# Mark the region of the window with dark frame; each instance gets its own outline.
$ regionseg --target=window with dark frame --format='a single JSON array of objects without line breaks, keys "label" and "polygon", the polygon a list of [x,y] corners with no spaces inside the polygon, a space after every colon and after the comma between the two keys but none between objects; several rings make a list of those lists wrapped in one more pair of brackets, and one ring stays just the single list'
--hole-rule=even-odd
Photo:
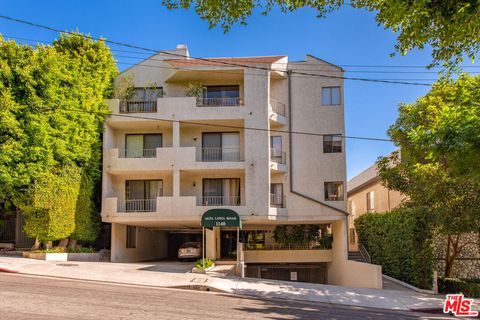
[{"label": "window with dark frame", "polygon": [[326,153],[341,153],[342,151],[342,136],[338,134],[334,134],[336,135],[324,135],[323,138],[323,152]]},{"label": "window with dark frame", "polygon": [[322,105],[340,105],[341,103],[341,91],[340,87],[336,86],[337,87],[322,87]]},{"label": "window with dark frame", "polygon": [[126,229],[126,248],[128,249],[132,248],[136,248],[136,238],[137,228],[134,226],[127,226]]},{"label": "window with dark frame", "polygon": [[343,182],[325,182],[324,184],[325,200],[328,201],[343,201],[344,199],[344,191]]},{"label": "window with dark frame", "polygon": [[356,243],[356,239],[355,230],[354,228],[350,228],[350,234],[349,238],[350,238],[349,240],[350,244],[354,244]]}]

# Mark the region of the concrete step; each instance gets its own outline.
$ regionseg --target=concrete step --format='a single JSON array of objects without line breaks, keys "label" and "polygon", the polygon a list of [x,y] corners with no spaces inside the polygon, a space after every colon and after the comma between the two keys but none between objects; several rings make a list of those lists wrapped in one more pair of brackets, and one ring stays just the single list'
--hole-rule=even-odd
[{"label": "concrete step", "polygon": [[350,260],[360,262],[365,262],[365,261],[360,253],[360,252],[353,251],[349,251],[348,254],[348,260]]}]

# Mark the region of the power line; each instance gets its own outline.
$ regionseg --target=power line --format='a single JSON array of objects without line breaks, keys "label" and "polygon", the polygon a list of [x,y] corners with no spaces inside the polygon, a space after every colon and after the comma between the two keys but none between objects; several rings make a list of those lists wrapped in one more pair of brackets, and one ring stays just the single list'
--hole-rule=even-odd
[{"label": "power line", "polygon": [[[149,48],[111,40],[89,36],[68,31],[63,31],[59,29],[36,23],[3,15],[0,15],[0,18],[19,23],[55,32],[69,34],[91,39],[94,40],[126,47],[136,49],[157,53],[179,57],[199,60],[208,62],[212,62],[230,66],[240,67],[268,71],[286,72],[288,70],[277,70],[267,67],[255,66],[237,63],[227,62],[217,59],[194,57],[188,57],[184,55],[168,51],[160,50],[156,50]],[[399,84],[419,86],[430,86],[429,84],[414,82],[409,82],[393,80],[386,80],[357,77],[351,77],[327,75],[302,72],[295,71],[291,71],[291,73],[306,75],[323,78],[328,78],[346,80],[370,82],[380,83]]]},{"label": "power line", "polygon": [[[145,59],[142,57],[136,57],[128,56],[128,57],[138,59],[142,59],[142,61],[136,63],[124,62],[117,61],[117,64],[121,64],[125,65],[143,67],[154,68],[175,70],[194,71],[198,71],[198,69],[181,68],[170,66],[147,65],[142,62],[147,61],[157,61],[164,62],[166,61],[161,59],[157,59],[150,57]],[[371,80],[394,81],[406,81],[404,80],[413,81],[436,81],[439,79],[427,79],[417,78],[405,79],[393,78],[389,79],[381,78],[371,78]],[[233,74],[239,74],[231,71],[224,70],[215,70],[216,73]],[[295,75],[291,75],[292,77],[297,78],[317,78],[312,75],[307,76]],[[244,75],[263,76],[267,75],[261,74],[249,73],[244,71]],[[27,40],[27,38],[13,37],[9,38],[16,38],[24,40]],[[41,40],[28,39],[28,41],[39,41]],[[121,55],[114,55],[117,57],[127,57]],[[114,49],[109,49],[112,51],[118,51]],[[328,72],[340,72],[338,71],[331,71]],[[46,43],[52,43],[45,41]],[[322,71],[325,72],[325,70]],[[121,51],[125,50],[120,50]]]},{"label": "power line", "polygon": [[[192,121],[188,121],[171,119],[157,118],[126,114],[114,114],[110,113],[87,110],[74,109],[66,108],[40,108],[40,111],[64,111],[86,113],[107,117],[111,116],[118,117],[138,119],[145,120],[166,122],[193,125],[216,127],[226,128],[233,129],[239,129],[257,131],[265,132],[282,133],[289,133],[298,135],[317,136],[322,137],[327,136],[331,136],[332,134],[324,134],[308,132],[296,131],[282,130],[248,127],[236,126],[232,125],[216,124]],[[378,138],[355,136],[350,136],[333,134],[334,135],[342,137],[344,139],[350,139],[374,141],[387,142],[393,142],[392,140],[383,138]]]}]

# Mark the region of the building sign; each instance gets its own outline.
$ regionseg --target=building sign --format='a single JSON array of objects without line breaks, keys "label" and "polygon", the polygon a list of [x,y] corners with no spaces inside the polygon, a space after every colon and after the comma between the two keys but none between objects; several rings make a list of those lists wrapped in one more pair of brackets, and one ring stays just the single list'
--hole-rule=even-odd
[{"label": "building sign", "polygon": [[201,222],[201,226],[206,228],[221,227],[235,227],[242,228],[240,216],[235,211],[228,209],[212,209],[207,211],[202,215]]},{"label": "building sign", "polygon": [[290,272],[290,280],[293,281],[297,281],[298,277],[297,279],[297,272]]}]

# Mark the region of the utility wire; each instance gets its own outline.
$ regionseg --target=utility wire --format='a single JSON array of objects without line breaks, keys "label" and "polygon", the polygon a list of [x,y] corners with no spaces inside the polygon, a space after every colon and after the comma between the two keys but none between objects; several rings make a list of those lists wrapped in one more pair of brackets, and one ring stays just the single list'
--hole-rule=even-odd
[{"label": "utility wire", "polygon": [[257,131],[279,133],[290,133],[298,135],[315,136],[321,137],[334,135],[342,137],[344,139],[350,139],[374,141],[389,142],[393,142],[392,140],[384,138],[377,138],[357,136],[350,136],[334,134],[324,134],[308,132],[297,131],[281,130],[260,128],[239,126],[220,124],[216,124],[193,121],[189,121],[172,119],[168,119],[142,116],[125,114],[115,114],[104,112],[65,108],[47,108],[43,107],[36,109],[42,111],[51,111],[55,112],[62,111],[86,113],[107,117],[111,116],[116,117],[129,118],[145,120],[166,122],[193,125],[216,127],[235,129],[239,129]]},{"label": "utility wire", "polygon": [[[121,64],[131,66],[155,68],[175,70],[192,71],[198,71],[198,69],[194,69],[182,68],[171,66],[147,65],[142,62],[147,61],[156,61],[165,62],[165,60],[152,58],[153,56],[148,58],[128,56],[119,55],[115,55],[115,57],[127,57],[135,59],[142,59],[142,61],[135,63],[117,61],[117,64]],[[382,80],[395,81],[399,80],[406,81],[404,80],[415,81],[436,81],[439,79],[431,79],[413,78],[409,79],[399,78],[393,78],[389,79],[381,78],[371,78],[377,80]],[[233,74],[239,74],[235,72],[224,70],[215,70],[216,73]],[[41,40],[30,39],[17,37],[9,37],[5,35],[5,37],[30,41],[36,42]],[[263,76],[267,76],[264,74],[249,73],[244,71],[244,75]],[[298,78],[317,78],[312,76],[303,76],[291,75],[291,77]],[[340,71],[335,71],[322,69],[323,72],[338,72]],[[54,42],[45,41],[43,43],[52,43]],[[118,51],[114,49],[109,49],[112,51]],[[353,71],[356,72],[363,72],[361,71]],[[352,72],[347,70],[346,72]],[[121,51],[125,50],[120,50]]]},{"label": "utility wire", "polygon": [[[212,62],[228,66],[233,66],[268,71],[286,72],[288,70],[276,70],[268,67],[256,66],[238,63],[228,62],[222,60],[210,58],[190,57],[169,51],[160,50],[156,50],[149,48],[116,41],[79,34],[75,32],[65,31],[48,26],[36,23],[3,15],[0,15],[0,18],[14,22],[48,30],[54,32],[75,35],[94,40],[135,49],[147,51],[155,53],[160,53],[171,56],[194,59],[212,63]],[[421,86],[430,86],[430,84],[415,82],[410,82],[391,80],[374,79],[358,77],[350,77],[327,75],[295,71],[291,71],[292,74],[306,75],[323,78],[359,81],[380,83],[399,84]]]}]

